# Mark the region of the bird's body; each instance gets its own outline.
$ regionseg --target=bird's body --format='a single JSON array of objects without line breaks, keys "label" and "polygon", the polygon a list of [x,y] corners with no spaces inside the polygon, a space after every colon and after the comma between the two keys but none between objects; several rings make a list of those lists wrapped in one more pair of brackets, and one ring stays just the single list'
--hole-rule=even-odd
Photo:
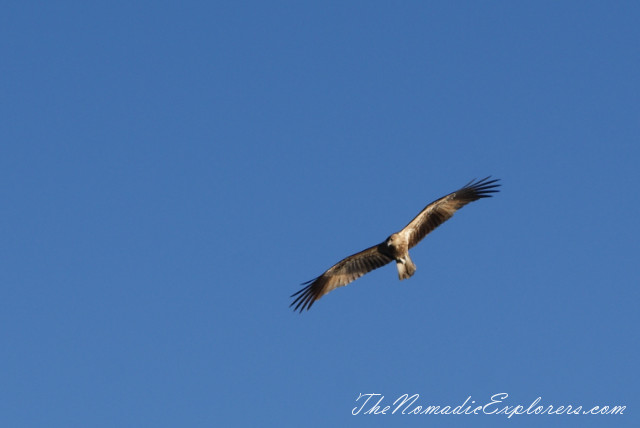
[{"label": "bird's body", "polygon": [[408,251],[425,237],[428,233],[453,216],[456,211],[468,203],[481,198],[490,197],[500,185],[495,183],[499,180],[491,180],[487,177],[476,182],[472,181],[460,189],[441,198],[429,204],[406,226],[400,231],[389,236],[386,240],[379,244],[345,258],[330,268],[320,276],[304,284],[304,288],[291,296],[296,297],[290,306],[294,306],[294,310],[300,310],[309,309],[314,302],[330,291],[338,287],[346,285],[363,275],[395,260],[400,281],[410,277],[416,272],[416,267],[409,255]]},{"label": "bird's body", "polygon": [[412,276],[415,272],[417,268],[411,259],[408,250],[409,249],[407,236],[401,232],[392,234],[385,242],[386,248],[390,255],[396,262],[399,280],[407,279]]}]

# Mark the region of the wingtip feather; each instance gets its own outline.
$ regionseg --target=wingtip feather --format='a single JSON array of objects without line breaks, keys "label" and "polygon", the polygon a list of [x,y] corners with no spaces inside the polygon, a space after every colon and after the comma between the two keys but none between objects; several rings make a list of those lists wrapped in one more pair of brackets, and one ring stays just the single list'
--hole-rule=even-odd
[{"label": "wingtip feather", "polygon": [[483,198],[492,197],[492,194],[500,191],[497,188],[502,186],[498,183],[501,179],[491,179],[490,175],[479,180],[474,179],[462,188],[464,190],[472,190],[477,198]]},{"label": "wingtip feather", "polygon": [[294,312],[298,311],[301,313],[305,310],[309,310],[317,298],[317,293],[314,289],[315,282],[319,277],[303,283],[301,284],[306,286],[302,288],[298,291],[290,296],[291,297],[297,296],[294,300],[288,307],[294,307]]}]

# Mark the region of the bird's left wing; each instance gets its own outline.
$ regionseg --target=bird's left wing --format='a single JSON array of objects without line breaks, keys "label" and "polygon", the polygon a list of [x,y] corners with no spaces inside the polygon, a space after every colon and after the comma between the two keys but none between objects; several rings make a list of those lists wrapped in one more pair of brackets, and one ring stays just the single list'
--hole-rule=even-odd
[{"label": "bird's left wing", "polygon": [[337,263],[317,278],[302,284],[306,286],[291,296],[292,297],[297,296],[290,306],[294,306],[294,311],[298,310],[301,312],[305,309],[309,309],[315,301],[334,289],[348,284],[367,273],[391,262],[393,258],[383,252],[384,248],[383,244],[379,244],[345,258]]},{"label": "bird's left wing", "polygon": [[489,180],[490,176],[478,181],[473,180],[458,190],[447,195],[429,204],[403,229],[399,232],[407,237],[409,248],[413,247],[425,237],[428,233],[453,216],[456,211],[471,202],[483,198],[491,197],[493,193],[497,192],[496,188],[500,186],[497,179]]}]

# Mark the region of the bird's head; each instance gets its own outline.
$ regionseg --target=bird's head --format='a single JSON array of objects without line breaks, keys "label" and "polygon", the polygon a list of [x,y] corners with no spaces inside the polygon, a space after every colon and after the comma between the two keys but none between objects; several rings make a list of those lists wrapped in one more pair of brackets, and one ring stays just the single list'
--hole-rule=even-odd
[{"label": "bird's head", "polygon": [[398,240],[398,234],[392,234],[387,238],[385,242],[387,247],[393,247],[397,244]]}]

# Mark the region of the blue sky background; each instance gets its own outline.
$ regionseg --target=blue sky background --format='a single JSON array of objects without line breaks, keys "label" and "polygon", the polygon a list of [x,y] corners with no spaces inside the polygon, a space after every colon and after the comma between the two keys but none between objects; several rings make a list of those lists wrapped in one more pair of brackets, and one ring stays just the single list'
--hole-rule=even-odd
[{"label": "blue sky background", "polygon": [[[0,199],[0,282],[0,425],[5,427],[411,426],[639,426],[639,293],[640,7],[634,2],[5,2],[0,15]],[[343,257],[377,243],[404,226],[424,205],[475,178],[491,174],[502,179],[501,194],[467,206],[411,251],[419,270],[411,280],[399,282],[393,265],[385,267],[329,294],[301,316],[288,308],[291,293]],[[508,405],[532,403],[539,395],[545,405],[627,405],[624,416],[351,416],[359,393],[382,393],[391,400],[404,393],[420,393],[420,404],[459,405],[469,396],[481,404],[500,391],[509,393]]]}]

